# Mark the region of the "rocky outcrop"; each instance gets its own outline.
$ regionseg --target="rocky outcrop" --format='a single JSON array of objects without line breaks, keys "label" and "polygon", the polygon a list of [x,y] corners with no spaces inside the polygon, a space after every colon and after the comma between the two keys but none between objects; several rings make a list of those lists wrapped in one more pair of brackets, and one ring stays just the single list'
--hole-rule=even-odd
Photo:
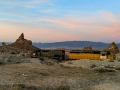
[{"label": "rocky outcrop", "polygon": [[110,50],[112,54],[115,54],[119,52],[119,49],[115,43],[116,42],[112,42],[108,48],[107,49],[109,52]]},{"label": "rocky outcrop", "polygon": [[5,42],[2,42],[2,45],[3,47],[6,46]]},{"label": "rocky outcrop", "polygon": [[91,51],[92,49],[91,45],[90,47],[85,47],[84,46],[83,51]]},{"label": "rocky outcrop", "polygon": [[32,50],[33,51],[38,49],[40,49],[34,46],[32,46],[32,41],[30,40],[24,39],[24,35],[23,32],[20,36],[14,43],[10,44],[11,47],[13,47],[26,50]]}]

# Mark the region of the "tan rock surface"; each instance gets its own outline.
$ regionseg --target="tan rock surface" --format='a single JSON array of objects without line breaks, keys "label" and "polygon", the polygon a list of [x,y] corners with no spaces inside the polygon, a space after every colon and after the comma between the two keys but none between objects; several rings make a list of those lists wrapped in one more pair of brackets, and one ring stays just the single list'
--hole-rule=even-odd
[{"label": "tan rock surface", "polygon": [[116,42],[112,42],[108,48],[106,49],[109,51],[111,51],[111,53],[115,54],[119,52],[119,49],[115,43]]},{"label": "tan rock surface", "polygon": [[24,39],[24,35],[23,32],[20,36],[14,43],[10,44],[11,47],[13,47],[26,50],[33,50],[40,49],[34,46],[32,46],[32,41],[30,40]]},{"label": "tan rock surface", "polygon": [[2,42],[2,46],[6,46],[6,43],[4,42]]}]

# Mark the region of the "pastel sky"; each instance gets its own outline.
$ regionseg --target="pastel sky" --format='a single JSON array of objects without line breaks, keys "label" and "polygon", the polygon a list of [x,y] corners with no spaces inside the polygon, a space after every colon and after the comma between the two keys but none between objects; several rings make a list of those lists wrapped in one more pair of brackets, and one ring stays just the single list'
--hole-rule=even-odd
[{"label": "pastel sky", "polygon": [[1,0],[0,3],[0,42],[4,41],[5,42],[13,42],[18,38],[21,33],[24,33],[26,39],[31,40],[34,42],[49,42],[70,41],[90,41],[101,42],[105,42],[109,43],[110,42],[115,42],[120,43],[120,0]]}]

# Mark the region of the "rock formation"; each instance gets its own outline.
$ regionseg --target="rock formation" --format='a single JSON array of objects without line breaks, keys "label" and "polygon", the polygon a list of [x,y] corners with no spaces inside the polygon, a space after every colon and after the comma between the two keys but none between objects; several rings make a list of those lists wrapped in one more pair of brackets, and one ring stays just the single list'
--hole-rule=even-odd
[{"label": "rock formation", "polygon": [[6,46],[5,42],[2,42],[2,45],[3,47]]},{"label": "rock formation", "polygon": [[84,47],[83,50],[86,51],[91,51],[92,49],[91,45],[90,47]]},{"label": "rock formation", "polygon": [[23,32],[20,36],[14,43],[10,44],[11,47],[13,47],[26,50],[33,50],[31,51],[35,50],[40,49],[34,46],[32,46],[32,41],[30,40],[24,39],[24,35]]},{"label": "rock formation", "polygon": [[119,49],[115,43],[116,42],[112,42],[108,48],[106,49],[109,51],[111,51],[111,53],[115,54],[119,52]]}]

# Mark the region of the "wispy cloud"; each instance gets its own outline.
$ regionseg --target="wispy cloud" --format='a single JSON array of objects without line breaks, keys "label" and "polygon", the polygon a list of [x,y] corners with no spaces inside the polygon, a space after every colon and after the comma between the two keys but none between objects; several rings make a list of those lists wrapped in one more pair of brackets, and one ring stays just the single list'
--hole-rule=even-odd
[{"label": "wispy cloud", "polygon": [[4,5],[13,6],[11,7],[16,6],[20,6],[30,8],[35,8],[36,6],[43,5],[49,5],[53,6],[55,5],[50,2],[54,0],[18,0],[20,1],[16,0],[9,0],[11,1],[7,0],[2,0],[0,3],[0,4]]},{"label": "wispy cloud", "polygon": [[50,18],[52,19],[48,18],[49,19],[44,18],[40,20],[46,21],[50,23],[53,23],[63,25],[70,27],[70,28],[75,27],[78,25],[74,22],[69,21],[65,20],[60,19],[62,20],[58,19]]},{"label": "wispy cloud", "polygon": [[48,9],[46,10],[41,10],[38,12],[49,13],[54,13],[56,11],[52,9]]},{"label": "wispy cloud", "polygon": [[[5,37],[3,40],[7,41],[6,37],[8,37],[8,36],[12,38],[11,41],[14,41],[14,37],[15,39],[18,35],[19,37],[19,33],[27,33],[26,38],[33,40],[31,41],[46,42],[56,41],[73,40],[78,40],[97,41],[104,41],[109,42],[114,41],[118,42],[119,41],[118,39],[120,35],[120,19],[117,15],[110,12],[102,11],[101,13],[101,11],[97,13],[88,17],[84,16],[75,17],[75,14],[74,17],[70,16],[71,17],[57,17],[42,17],[36,14],[36,16],[33,15],[31,18],[31,16],[27,17],[28,19],[33,18],[30,20],[23,20],[25,21],[20,20],[2,19],[0,19],[0,29],[2,33],[0,35],[1,37]],[[12,36],[12,33],[9,32],[13,32],[16,34]]]}]

